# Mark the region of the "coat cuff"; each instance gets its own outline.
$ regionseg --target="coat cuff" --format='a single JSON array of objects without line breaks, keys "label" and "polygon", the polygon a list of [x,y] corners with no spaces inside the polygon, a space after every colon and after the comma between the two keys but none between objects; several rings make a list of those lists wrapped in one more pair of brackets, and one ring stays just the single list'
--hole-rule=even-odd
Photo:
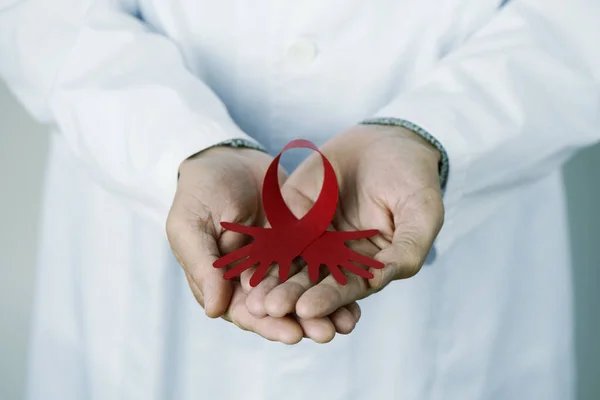
[{"label": "coat cuff", "polygon": [[208,148],[218,147],[222,146],[236,148],[241,148],[252,149],[266,153],[268,153],[265,147],[256,142],[247,139],[241,138],[235,138],[220,142]]}]

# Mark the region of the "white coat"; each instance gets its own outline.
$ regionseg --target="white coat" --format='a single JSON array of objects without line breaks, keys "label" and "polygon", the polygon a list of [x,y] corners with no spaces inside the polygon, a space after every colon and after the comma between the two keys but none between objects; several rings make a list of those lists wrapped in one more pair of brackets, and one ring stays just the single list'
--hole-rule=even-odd
[{"label": "white coat", "polygon": [[[560,166],[577,149],[600,138],[600,23],[600,2],[591,0],[353,0],[258,1],[228,0],[0,0],[0,73],[33,116],[53,127],[47,174],[29,375],[29,399],[88,400],[136,399],[387,400],[572,399],[574,384],[570,264]],[[437,259],[412,279],[393,283],[380,294],[361,301],[363,316],[354,332],[321,346],[306,340],[295,346],[272,343],[224,321],[208,319],[193,298],[167,244],[163,227],[176,185],[178,164],[191,154],[229,138],[253,138],[275,153],[291,138],[304,137],[319,144],[365,118],[377,116],[403,118],[424,127],[442,143],[450,156],[450,175],[445,195],[446,223],[436,243]]]}]

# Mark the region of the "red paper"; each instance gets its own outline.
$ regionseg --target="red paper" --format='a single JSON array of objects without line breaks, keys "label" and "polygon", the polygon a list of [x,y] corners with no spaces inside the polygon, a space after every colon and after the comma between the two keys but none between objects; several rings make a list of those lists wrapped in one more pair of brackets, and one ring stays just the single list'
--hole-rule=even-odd
[{"label": "red paper", "polygon": [[[325,265],[339,284],[346,284],[347,280],[341,268],[367,279],[372,278],[372,273],[354,264],[359,263],[372,268],[380,269],[384,267],[383,263],[360,254],[345,246],[345,242],[375,236],[379,231],[371,230],[348,232],[327,231],[336,212],[338,197],[338,184],[334,169],[328,160],[313,143],[302,139],[298,139],[289,143],[273,160],[266,173],[263,185],[262,194],[264,212],[272,228],[251,227],[227,222],[220,223],[225,229],[254,237],[253,242],[220,258],[212,264],[216,268],[223,268],[239,261],[223,275],[226,280],[239,275],[244,271],[254,266],[258,266],[251,278],[250,285],[254,287],[265,277],[270,266],[275,263],[279,266],[279,279],[283,282],[288,279],[292,262],[299,255],[307,264],[310,279],[314,282],[318,280],[320,266]],[[293,148],[308,148],[320,153],[324,166],[324,179],[321,191],[313,206],[303,218],[297,219],[284,202],[278,183],[278,166],[282,153]]]}]

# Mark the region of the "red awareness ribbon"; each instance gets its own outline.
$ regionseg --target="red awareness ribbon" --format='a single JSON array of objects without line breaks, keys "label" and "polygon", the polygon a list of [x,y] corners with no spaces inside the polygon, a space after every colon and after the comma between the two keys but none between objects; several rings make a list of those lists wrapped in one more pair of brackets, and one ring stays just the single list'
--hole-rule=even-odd
[{"label": "red awareness ribbon", "polygon": [[[367,279],[373,278],[373,274],[355,263],[378,269],[384,268],[384,264],[354,251],[345,246],[345,242],[375,236],[379,230],[368,230],[348,232],[327,231],[336,212],[338,197],[338,184],[334,169],[328,160],[312,142],[302,139],[289,142],[274,159],[267,170],[263,184],[262,199],[265,214],[271,228],[253,227],[221,221],[221,226],[228,230],[251,236],[255,241],[216,260],[212,266],[222,268],[237,262],[224,275],[224,279],[231,279],[254,266],[258,266],[250,280],[250,286],[255,287],[265,277],[270,266],[275,263],[279,266],[279,278],[282,283],[288,279],[292,262],[299,256],[306,262],[310,279],[314,282],[318,281],[320,265],[325,265],[336,281],[344,286],[348,281],[341,268]],[[286,151],[295,148],[307,148],[320,153],[324,167],[324,178],[321,191],[312,208],[300,219],[296,218],[285,203],[278,182],[278,168],[281,156]]]}]

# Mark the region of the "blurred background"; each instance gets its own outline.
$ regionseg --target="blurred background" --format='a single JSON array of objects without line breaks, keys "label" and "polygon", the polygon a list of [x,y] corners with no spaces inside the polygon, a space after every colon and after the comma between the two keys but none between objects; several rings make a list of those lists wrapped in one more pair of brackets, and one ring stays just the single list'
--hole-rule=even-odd
[{"label": "blurred background", "polygon": [[[47,143],[47,129],[35,123],[15,101],[0,81],[0,330],[0,400],[17,400],[23,398],[29,326],[32,301],[40,198]],[[579,375],[578,400],[600,400],[600,392],[600,270],[600,145],[581,153],[566,166],[565,178],[567,183],[574,265],[574,280],[576,295],[576,339]]]}]

